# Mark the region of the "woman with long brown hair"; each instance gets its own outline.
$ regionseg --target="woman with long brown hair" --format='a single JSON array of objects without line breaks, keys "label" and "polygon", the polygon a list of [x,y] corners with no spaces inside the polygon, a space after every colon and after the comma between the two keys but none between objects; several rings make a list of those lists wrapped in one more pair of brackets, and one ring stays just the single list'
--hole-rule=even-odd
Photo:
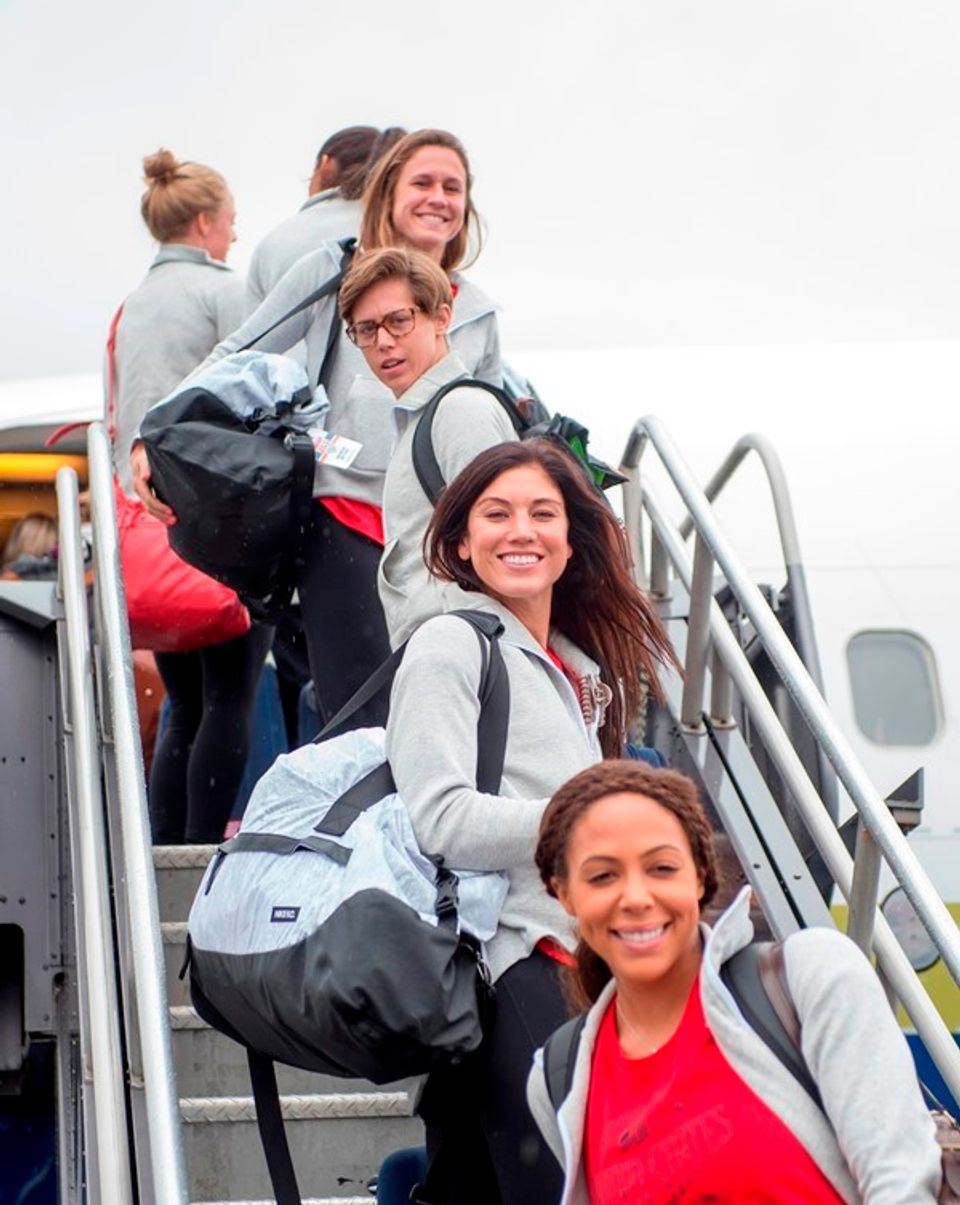
[{"label": "woman with long brown hair", "polygon": [[510,717],[500,794],[476,791],[477,727],[482,656],[475,634],[453,615],[429,619],[411,638],[395,682],[387,731],[388,755],[398,790],[408,806],[421,849],[459,868],[506,871],[510,885],[497,932],[486,948],[495,994],[495,1012],[480,1049],[462,1070],[430,1077],[421,1109],[436,1174],[429,1175],[424,1202],[553,1205],[560,1190],[560,1171],[538,1134],[523,1097],[526,1073],[533,1051],[565,1017],[558,973],[574,947],[568,918],[539,885],[533,855],[541,815],[551,792],[577,771],[622,750],[642,696],[641,677],[658,695],[657,671],[673,660],[669,643],[648,600],[631,579],[620,524],[572,455],[549,438],[499,444],[477,455],[441,495],[426,540],[427,563],[436,577],[456,583],[476,609],[496,614],[502,624],[501,648],[509,682]]}]

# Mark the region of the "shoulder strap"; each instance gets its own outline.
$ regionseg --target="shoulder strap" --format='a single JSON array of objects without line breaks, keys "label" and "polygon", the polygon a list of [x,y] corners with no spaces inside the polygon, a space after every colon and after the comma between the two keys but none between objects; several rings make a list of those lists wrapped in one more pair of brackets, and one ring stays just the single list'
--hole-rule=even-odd
[{"label": "shoulder strap", "polygon": [[547,1039],[543,1049],[543,1064],[548,1096],[554,1111],[558,1112],[571,1090],[582,1032],[588,1015],[583,1013],[566,1022]]},{"label": "shoulder strap", "polygon": [[[477,788],[486,793],[498,793],[502,774],[510,707],[509,682],[498,641],[504,627],[498,617],[488,612],[468,610],[450,611],[473,626],[481,645],[482,665],[478,694],[481,703],[478,725]],[[327,739],[354,714],[382,691],[390,687],[404,655],[407,641],[387,658],[323,728],[315,739],[315,744]]]},{"label": "shoulder strap", "polygon": [[[331,293],[337,292],[348,269],[356,246],[356,239],[342,239],[338,244],[343,252],[338,271],[320,286],[276,321],[237,350],[241,352],[248,350],[279,326]],[[335,311],[334,329],[339,321],[339,316]],[[332,341],[328,336],[327,352]]]},{"label": "shoulder strap", "polygon": [[466,377],[461,377],[442,386],[432,397],[419,416],[413,438],[411,451],[414,469],[420,484],[431,503],[435,504],[446,484],[436,457],[432,436],[432,428],[437,409],[445,396],[454,389],[466,386],[482,389],[494,396],[508,414],[519,437],[527,426],[514,403],[505,391],[490,383]]},{"label": "shoulder strap", "polygon": [[800,1047],[800,1024],[786,978],[782,943],[752,943],[736,953],[721,968],[721,976],[751,1027],[822,1111],[823,1103],[817,1086],[804,1060]]},{"label": "shoulder strap", "polygon": [[472,626],[480,643],[482,663],[478,693],[480,708],[477,730],[477,760],[476,783],[478,791],[488,794],[498,794],[500,790],[509,724],[510,706],[509,680],[499,641],[504,628],[498,617],[488,612],[465,610],[450,611]]},{"label": "shoulder strap", "polygon": [[259,1132],[277,1205],[301,1205],[301,1198],[283,1123],[279,1093],[273,1060],[246,1047],[247,1055]]}]

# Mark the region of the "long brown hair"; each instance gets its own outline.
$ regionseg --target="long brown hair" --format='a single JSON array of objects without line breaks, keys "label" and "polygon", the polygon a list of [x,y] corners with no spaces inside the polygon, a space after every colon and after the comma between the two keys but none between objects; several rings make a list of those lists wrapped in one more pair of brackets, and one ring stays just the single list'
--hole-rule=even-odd
[{"label": "long brown hair", "polygon": [[646,594],[636,585],[629,572],[626,539],[618,520],[571,453],[548,437],[503,443],[482,451],[445,489],[439,499],[424,542],[426,564],[434,575],[470,591],[483,593],[487,590],[470,561],[460,558],[458,547],[466,531],[472,506],[494,479],[510,469],[532,465],[542,468],[563,496],[569,528],[567,538],[573,553],[553,590],[551,625],[574,642],[599,664],[602,679],[611,687],[613,696],[600,736],[604,756],[619,756],[628,735],[628,730],[641,705],[645,681],[657,699],[663,697],[657,674],[662,665],[677,664],[673,648]]},{"label": "long brown hair", "polygon": [[[710,903],[718,888],[718,874],[712,829],[699,798],[697,787],[689,777],[672,770],[655,768],[639,761],[609,760],[581,771],[555,792],[541,818],[535,861],[542,880],[549,894],[556,896],[556,884],[566,882],[568,876],[567,851],[571,834],[577,822],[594,803],[613,794],[630,794],[651,799],[674,815],[683,829],[690,846],[694,864],[704,885],[701,910]],[[577,1009],[585,1009],[594,1003],[612,976],[608,964],[581,939],[578,944],[569,983],[571,1001]]]},{"label": "long brown hair", "polygon": [[481,248],[482,236],[479,216],[472,202],[472,177],[466,152],[462,144],[454,135],[440,129],[421,129],[403,137],[383,154],[371,169],[362,196],[363,213],[360,234],[360,244],[366,251],[397,244],[398,240],[392,217],[396,185],[401,169],[419,149],[429,146],[445,147],[455,152],[462,162],[466,179],[464,222],[460,232],[445,245],[441,266],[448,272],[463,265],[472,236],[475,250],[468,263],[474,262]]}]

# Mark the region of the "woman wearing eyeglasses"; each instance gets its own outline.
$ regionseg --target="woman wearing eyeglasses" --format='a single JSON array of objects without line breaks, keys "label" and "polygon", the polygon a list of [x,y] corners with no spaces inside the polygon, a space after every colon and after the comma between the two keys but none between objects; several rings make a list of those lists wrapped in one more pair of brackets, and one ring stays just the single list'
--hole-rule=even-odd
[{"label": "woman wearing eyeglasses", "polygon": [[[398,438],[384,481],[383,508],[385,544],[377,582],[392,645],[398,645],[426,619],[469,602],[455,583],[442,581],[427,571],[422,542],[434,508],[417,476],[412,455],[413,438],[423,411],[439,389],[469,375],[465,363],[448,342],[454,302],[449,278],[431,258],[408,248],[385,248],[357,258],[340,289],[340,308],[350,340],[361,349],[370,370],[394,394],[393,419]],[[431,434],[433,449],[444,480],[451,481],[481,450],[515,438],[515,429],[503,405],[486,389],[465,385],[445,394],[436,412]]]},{"label": "woman wearing eyeglasses", "polygon": [[[386,625],[376,589],[377,568],[383,545],[382,490],[394,439],[390,411],[394,395],[369,369],[361,351],[348,339],[339,321],[336,295],[329,295],[286,321],[255,344],[260,351],[283,353],[304,339],[311,383],[324,385],[329,402],[326,429],[360,445],[348,467],[316,466],[311,530],[307,534],[298,588],[310,662],[321,718],[329,718],[390,651]],[[466,151],[455,137],[441,130],[420,130],[398,141],[373,168],[364,191],[360,243],[363,252],[394,245],[420,250],[445,272],[453,295],[448,338],[469,374],[499,384],[502,376],[495,306],[457,270],[467,259],[470,244],[480,247],[479,220],[471,198],[472,181]],[[213,362],[249,343],[340,269],[343,253],[338,244],[325,244],[290,268],[245,324],[218,345],[205,363]],[[176,517],[150,492],[145,454],[135,466],[138,494],[155,514],[171,523]],[[382,723],[384,703],[378,699],[354,717],[355,725]]]}]

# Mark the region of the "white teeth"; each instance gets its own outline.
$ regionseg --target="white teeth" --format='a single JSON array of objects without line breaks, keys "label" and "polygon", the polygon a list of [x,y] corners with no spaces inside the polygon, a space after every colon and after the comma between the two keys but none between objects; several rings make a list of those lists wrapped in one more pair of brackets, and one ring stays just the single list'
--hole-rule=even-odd
[{"label": "white teeth", "polygon": [[644,944],[652,942],[662,936],[665,931],[665,925],[653,930],[633,931],[616,930],[617,935],[623,940],[630,944]]},{"label": "white teeth", "polygon": [[535,564],[539,561],[539,557],[532,554],[507,554],[502,557],[504,562],[508,564],[521,565]]}]

